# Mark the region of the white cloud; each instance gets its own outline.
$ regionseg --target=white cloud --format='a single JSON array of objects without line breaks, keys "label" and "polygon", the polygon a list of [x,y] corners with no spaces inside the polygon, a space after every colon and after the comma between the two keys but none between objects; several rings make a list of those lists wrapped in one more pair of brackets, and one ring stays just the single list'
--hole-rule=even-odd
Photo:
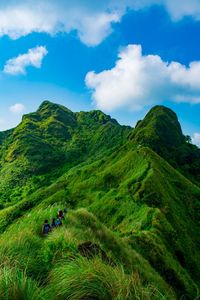
[{"label": "white cloud", "polygon": [[174,20],[178,20],[185,16],[191,16],[195,19],[200,20],[200,1],[198,0],[176,0],[161,0],[161,2],[166,8]]},{"label": "white cloud", "polygon": [[160,5],[165,7],[172,19],[172,20],[177,21],[181,19],[186,16],[190,16],[198,20],[200,19],[200,1],[198,0],[139,0],[131,1],[125,0],[127,7],[131,7],[133,9],[141,9],[145,7],[149,7],[153,5]]},{"label": "white cloud", "polygon": [[25,108],[24,104],[20,103],[17,103],[15,104],[9,107],[11,108],[9,108],[10,112],[11,112],[15,114],[21,114],[25,109]]},{"label": "white cloud", "polygon": [[11,38],[14,39],[27,35],[33,32],[44,32],[53,35],[59,32],[70,33],[68,32],[76,31],[78,36],[82,42],[89,46],[96,46],[106,37],[112,32],[112,24],[119,21],[121,17],[121,10],[111,9],[107,9],[106,5],[97,5],[93,7],[88,1],[73,1],[73,4],[65,1],[33,1],[28,1],[26,4],[23,0],[16,3],[12,1],[7,1],[2,8],[0,3],[0,36],[7,35]]},{"label": "white cloud", "polygon": [[120,20],[120,18],[119,14],[115,13],[102,13],[95,15],[91,16],[87,16],[83,19],[80,15],[80,20],[75,26],[78,30],[78,35],[81,41],[85,44],[89,46],[95,46],[101,43],[112,31],[112,29],[111,24]]},{"label": "white cloud", "polygon": [[192,137],[192,143],[198,146],[199,148],[200,146],[200,133],[194,133]]},{"label": "white cloud", "polygon": [[37,67],[35,68],[40,68],[42,63],[42,61],[45,55],[47,55],[48,51],[47,51],[46,47],[41,46],[37,46],[37,47],[30,49],[29,49],[27,53],[23,54],[20,55],[14,58],[8,60],[5,65],[4,68],[3,72],[8,74],[15,75],[22,74],[26,74],[26,68],[30,66]]},{"label": "white cloud", "polygon": [[119,53],[119,57],[115,65],[112,69],[103,71],[97,74],[93,71],[87,74],[85,80],[87,87],[92,90],[92,96],[97,106],[101,109],[109,111],[123,107],[127,107],[134,110],[138,110],[147,105],[157,104],[167,100],[178,102],[200,103],[200,61],[193,62],[187,67],[177,62],[168,63],[162,60],[160,56],[156,55],[143,55],[141,45],[129,45]]},{"label": "white cloud", "polygon": [[113,23],[119,22],[128,9],[138,10],[155,4],[164,6],[174,20],[178,20],[185,16],[191,16],[199,20],[200,18],[200,0],[112,0],[100,0],[102,1],[78,0],[71,1],[61,0],[57,1],[53,0],[34,0],[24,1],[20,0],[16,1],[12,0],[2,0],[0,3],[0,36],[7,35],[11,38],[14,39],[24,36],[33,32],[44,32],[53,35],[59,32],[69,33],[75,31],[82,42],[89,46],[95,46],[102,42],[112,31],[112,27]]}]

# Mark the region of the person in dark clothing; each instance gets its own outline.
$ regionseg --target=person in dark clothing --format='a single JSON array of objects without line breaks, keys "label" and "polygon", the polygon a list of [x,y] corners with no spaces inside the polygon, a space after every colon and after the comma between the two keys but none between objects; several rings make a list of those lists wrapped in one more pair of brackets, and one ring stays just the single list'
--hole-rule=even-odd
[{"label": "person in dark clothing", "polygon": [[56,218],[53,218],[51,222],[51,227],[52,229],[56,227],[57,226],[56,223]]},{"label": "person in dark clothing", "polygon": [[49,225],[48,220],[45,220],[44,222],[43,229],[42,230],[43,234],[47,235],[51,230],[51,226]]},{"label": "person in dark clothing", "polygon": [[61,226],[62,226],[62,222],[61,218],[58,217],[55,222],[56,222],[56,227]]},{"label": "person in dark clothing", "polygon": [[59,210],[57,215],[60,220],[64,219],[64,215],[63,210]]}]

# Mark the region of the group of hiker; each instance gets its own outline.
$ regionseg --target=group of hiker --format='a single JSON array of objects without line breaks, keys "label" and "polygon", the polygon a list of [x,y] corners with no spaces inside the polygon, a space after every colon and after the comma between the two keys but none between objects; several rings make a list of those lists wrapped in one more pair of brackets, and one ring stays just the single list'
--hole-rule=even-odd
[{"label": "group of hiker", "polygon": [[47,219],[45,220],[43,225],[42,232],[45,236],[46,235],[54,229],[54,228],[62,226],[63,222],[63,221],[65,218],[65,214],[67,213],[67,209],[66,208],[63,210],[59,209],[55,218],[52,218],[51,222],[49,223]]}]

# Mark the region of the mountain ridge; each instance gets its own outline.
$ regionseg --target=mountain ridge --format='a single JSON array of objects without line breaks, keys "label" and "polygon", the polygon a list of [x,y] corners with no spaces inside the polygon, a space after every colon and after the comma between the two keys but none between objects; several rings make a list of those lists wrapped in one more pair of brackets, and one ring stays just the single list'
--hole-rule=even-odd
[{"label": "mountain ridge", "polygon": [[[90,157],[92,157],[110,148],[117,146],[125,140],[130,130],[128,126],[121,126],[115,121],[101,112],[97,111],[74,113],[63,106],[52,103],[48,101],[44,101],[36,112],[23,116],[22,121],[17,127],[8,132],[4,133],[5,137],[2,141],[0,153],[2,153],[1,160],[2,169],[0,172],[0,178],[2,182],[5,175],[9,177],[10,182],[8,187],[17,187],[19,193],[19,185],[22,180],[24,186],[30,177],[44,174],[49,172],[54,168],[61,169],[61,164],[65,164],[68,168]],[[5,188],[7,191],[7,186],[0,184],[0,195],[3,195]],[[6,191],[4,199],[12,197]],[[30,186],[31,191],[34,189],[31,181]],[[46,179],[44,178],[42,185]]]},{"label": "mountain ridge", "polygon": [[187,177],[191,180],[196,184],[198,184],[200,177],[199,178],[200,170],[200,149],[196,146],[190,143],[188,136],[184,136],[181,129],[181,126],[175,113],[170,109],[166,107],[162,106],[155,106],[150,110],[142,121],[139,121],[132,133],[130,134],[130,138],[134,143],[149,147],[158,154],[165,159],[174,167],[183,173]]},{"label": "mountain ridge", "polygon": [[[200,285],[200,255],[199,251],[200,239],[200,191],[198,177],[186,170],[177,159],[175,166],[170,154],[173,148],[180,154],[183,148],[195,154],[199,149],[187,143],[175,114],[169,109],[157,106],[134,129],[120,125],[100,111],[74,113],[60,106],[46,101],[40,107],[38,112],[25,116],[17,129],[6,134],[1,151],[5,157],[5,161],[1,161],[0,177],[1,181],[0,188],[1,205],[0,216],[0,263],[10,270],[14,266],[26,272],[27,277],[37,281],[40,286],[44,284],[43,274],[48,274],[49,278],[45,284],[45,290],[53,286],[55,291],[51,289],[52,296],[59,288],[52,276],[61,261],[67,271],[72,262],[79,264],[79,246],[88,243],[98,245],[112,263],[111,267],[104,265],[111,273],[116,271],[118,267],[125,271],[123,276],[138,276],[141,280],[139,294],[152,285],[158,293],[151,294],[146,299],[181,299],[184,294],[185,299],[196,299]],[[50,219],[59,207],[66,207],[71,209],[62,229],[55,231],[44,239],[41,235],[40,228],[44,218]],[[162,152],[167,138],[163,140],[163,120],[167,120],[167,127],[177,131],[172,137],[172,143],[167,143],[166,147],[167,151]],[[56,164],[54,152],[57,147],[66,158],[58,158],[58,164]],[[120,299],[134,299],[130,286],[126,286],[131,294],[129,298],[123,294]],[[41,152],[43,156],[46,150],[49,155],[44,162],[37,154]],[[18,151],[13,160],[6,159],[6,154],[12,156],[13,151]],[[43,148],[33,143],[36,139],[42,139]],[[81,259],[92,267],[93,260]],[[147,131],[151,131],[150,138],[143,139]],[[24,244],[31,254],[26,264],[27,253]],[[75,280],[69,273],[66,282]],[[158,126],[160,130],[158,138],[154,133]],[[174,148],[173,139],[176,139],[177,133],[179,137]],[[96,289],[88,295],[95,297]],[[107,299],[116,299],[114,294]],[[32,170],[35,162],[37,170]],[[84,274],[81,286],[86,278]],[[105,262],[100,258],[100,265]],[[162,147],[154,149],[154,145]],[[136,279],[133,284],[137,286]],[[10,140],[6,140],[8,135]]]}]

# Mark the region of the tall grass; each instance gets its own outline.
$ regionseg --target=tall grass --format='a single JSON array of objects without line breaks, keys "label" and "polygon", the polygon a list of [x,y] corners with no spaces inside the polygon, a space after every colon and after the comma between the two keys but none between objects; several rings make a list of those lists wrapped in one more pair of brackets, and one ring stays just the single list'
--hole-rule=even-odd
[{"label": "tall grass", "polygon": [[46,300],[47,296],[46,291],[39,288],[36,282],[31,279],[27,277],[25,273],[18,270],[6,268],[2,268],[0,272],[0,299],[5,300]]},{"label": "tall grass", "polygon": [[51,288],[51,292],[55,295],[55,299],[64,300],[81,300],[85,299],[102,300],[134,300],[167,299],[160,294],[157,290],[149,286],[147,287],[143,287],[137,275],[131,274],[129,275],[125,274],[123,268],[118,266],[114,268],[104,263],[98,258],[92,260],[88,260],[83,258],[79,258],[70,262],[71,263],[59,265],[53,269],[50,275]]},{"label": "tall grass", "polygon": [[150,283],[154,286],[159,287],[159,289],[162,293],[166,293],[170,298],[170,300],[174,299],[175,297],[173,292],[160,275],[152,267],[148,262],[148,261],[144,259],[142,255],[141,255],[127,244],[126,240],[119,237],[119,235],[113,232],[104,225],[91,213],[84,209],[79,209],[72,212],[70,216],[69,215],[70,222],[76,229],[78,235],[82,234],[85,239],[89,238],[93,241],[99,244],[100,246],[106,253],[111,260],[115,262],[116,265],[122,265],[126,273],[131,274],[135,272],[139,272],[142,279],[146,282]]}]

